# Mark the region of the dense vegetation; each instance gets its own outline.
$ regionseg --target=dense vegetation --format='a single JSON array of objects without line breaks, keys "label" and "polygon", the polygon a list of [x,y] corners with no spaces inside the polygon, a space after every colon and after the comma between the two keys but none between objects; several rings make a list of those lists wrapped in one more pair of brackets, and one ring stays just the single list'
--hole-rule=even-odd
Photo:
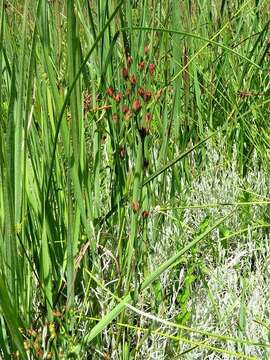
[{"label": "dense vegetation", "polygon": [[269,0],[133,0],[1,0],[0,19],[0,327],[0,358],[37,359],[270,359],[269,299],[270,295],[269,178],[270,133],[269,120],[270,84],[269,70],[270,44],[269,34]]}]

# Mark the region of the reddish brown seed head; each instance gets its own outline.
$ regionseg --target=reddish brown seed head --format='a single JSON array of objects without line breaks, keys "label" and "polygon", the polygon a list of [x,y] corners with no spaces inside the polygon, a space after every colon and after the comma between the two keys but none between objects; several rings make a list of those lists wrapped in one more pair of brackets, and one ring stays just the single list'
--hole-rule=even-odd
[{"label": "reddish brown seed head", "polygon": [[129,72],[127,68],[123,68],[122,73],[124,79],[127,80],[129,77]]},{"label": "reddish brown seed head", "polygon": [[149,46],[145,46],[144,49],[144,54],[147,55],[148,54],[150,49],[149,50]]},{"label": "reddish brown seed head", "polygon": [[155,71],[155,64],[151,63],[150,63],[148,67],[150,74],[153,75]]},{"label": "reddish brown seed head", "polygon": [[144,210],[142,213],[142,217],[145,219],[149,217],[150,214],[149,211]]},{"label": "reddish brown seed head", "polygon": [[108,96],[112,97],[114,95],[114,91],[113,91],[112,87],[108,87],[110,88],[107,88],[106,92]]},{"label": "reddish brown seed head", "polygon": [[153,94],[149,91],[145,91],[144,94],[144,96],[143,97],[145,102],[147,102],[151,99],[152,95]]},{"label": "reddish brown seed head", "polygon": [[140,208],[139,202],[138,201],[134,201],[131,203],[131,207],[133,211],[134,212],[138,212]]},{"label": "reddish brown seed head", "polygon": [[129,110],[129,109],[128,105],[124,104],[126,105],[123,105],[122,110],[123,114],[126,114]]},{"label": "reddish brown seed head", "polygon": [[139,62],[138,67],[140,71],[143,71],[145,66],[145,65],[144,61],[140,61],[142,62]]},{"label": "reddish brown seed head", "polygon": [[141,102],[139,99],[138,99],[134,100],[134,101],[132,105],[132,109],[135,111],[133,112],[138,112],[140,111],[142,107]]},{"label": "reddish brown seed head", "polygon": [[139,132],[142,140],[144,140],[146,136],[147,136],[149,132],[148,129],[147,129],[144,127],[143,127],[139,129]]},{"label": "reddish brown seed head", "polygon": [[118,92],[114,97],[115,100],[118,104],[121,100],[122,96],[121,92]]},{"label": "reddish brown seed head", "polygon": [[135,85],[137,82],[136,76],[134,74],[130,77],[130,81],[131,85]]}]

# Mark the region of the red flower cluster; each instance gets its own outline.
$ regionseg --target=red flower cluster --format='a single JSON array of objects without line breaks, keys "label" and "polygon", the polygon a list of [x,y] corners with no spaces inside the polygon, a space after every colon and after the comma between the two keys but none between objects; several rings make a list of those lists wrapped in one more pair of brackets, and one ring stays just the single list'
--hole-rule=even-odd
[{"label": "red flower cluster", "polygon": [[[131,119],[133,115],[138,115],[142,109],[153,97],[153,93],[149,90],[138,84],[141,78],[140,72],[144,74],[143,76],[147,76],[147,74],[154,75],[156,66],[153,62],[149,63],[148,60],[141,58],[137,64],[138,74],[131,74],[131,68],[134,70],[132,66],[133,59],[130,54],[126,59],[125,65],[122,69],[122,76],[124,80],[123,87],[120,92],[112,87],[107,87],[106,92],[107,96],[113,100],[117,106],[121,104],[121,112],[112,114],[112,119],[114,122],[118,121],[121,117],[127,121]],[[150,123],[152,119],[152,113],[147,112],[141,122],[140,132],[142,139],[149,133]],[[145,46],[144,51],[145,57],[148,57],[150,50],[149,46]],[[156,98],[161,94],[157,94]]]},{"label": "red flower cluster", "polygon": [[150,74],[153,75],[155,71],[155,64],[151,63],[150,63],[148,67]]},{"label": "red flower cluster", "polygon": [[131,85],[136,85],[137,81],[136,77],[137,76],[133,75],[130,77],[130,81]]},{"label": "red flower cluster", "polygon": [[106,90],[106,92],[108,96],[113,97],[114,93],[113,89],[110,87]]},{"label": "red flower cluster", "polygon": [[114,97],[115,101],[118,103],[121,101],[122,97],[122,93],[120,92],[118,92]]},{"label": "red flower cluster", "polygon": [[127,68],[123,68],[122,75],[123,73],[123,77],[126,81],[129,77],[129,72]]},{"label": "red flower cluster", "polygon": [[137,113],[141,110],[142,107],[141,102],[139,99],[135,99],[137,100],[134,100],[132,107],[132,108],[136,114]]},{"label": "red flower cluster", "polygon": [[145,65],[144,61],[140,61],[142,62],[139,62],[138,67],[140,71],[143,71],[145,67]]},{"label": "red flower cluster", "polygon": [[138,90],[138,95],[142,97],[143,98],[145,102],[147,102],[151,99],[152,95],[151,91],[148,91],[146,90],[142,87],[141,86]]}]

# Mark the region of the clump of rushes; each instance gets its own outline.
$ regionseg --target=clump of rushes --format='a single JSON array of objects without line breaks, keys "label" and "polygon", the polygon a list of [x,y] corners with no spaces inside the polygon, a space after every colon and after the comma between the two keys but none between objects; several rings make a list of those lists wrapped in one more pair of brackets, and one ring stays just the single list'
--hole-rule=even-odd
[{"label": "clump of rushes", "polygon": [[[269,282],[268,269],[269,242],[268,201],[265,197],[270,187],[267,174],[269,163],[269,77],[269,27],[265,1],[253,1],[251,6],[237,6],[226,6],[226,1],[206,1],[202,10],[194,0],[191,10],[188,1],[148,1],[105,1],[67,1],[63,9],[59,0],[1,1],[0,9],[0,42],[4,44],[0,58],[0,118],[0,254],[5,254],[4,262],[0,260],[0,357],[23,359],[64,359],[76,352],[77,358],[142,358],[151,358],[154,351],[161,360],[191,351],[189,358],[204,358],[217,352],[219,358],[265,358],[269,348],[267,322]],[[156,328],[149,317],[144,319],[136,312],[127,310],[128,303],[155,315],[155,319],[170,317],[175,324],[186,326],[185,337],[171,337],[168,323],[162,334],[142,328]],[[191,30],[197,22],[209,24],[202,30],[205,40],[219,34],[218,44],[211,40],[211,51],[195,34],[181,40],[178,33],[167,29],[176,29],[180,21]],[[224,316],[222,297],[225,287],[228,306],[235,305],[240,311],[239,321],[234,321],[234,314],[228,310]],[[213,274],[208,287],[200,268],[205,262]],[[260,294],[259,303],[255,310],[253,293]],[[252,326],[252,318],[262,317],[259,326]],[[228,212],[232,218],[223,217],[216,222],[214,218]],[[221,275],[220,264],[225,275],[216,283],[216,273]],[[259,33],[250,36],[250,29],[260,29]],[[116,326],[116,320],[131,327]],[[242,266],[231,266],[235,259]],[[254,274],[261,280],[254,285]],[[256,339],[253,343],[250,322]],[[219,335],[227,326],[226,336]],[[209,322],[202,322],[207,312]],[[52,22],[47,11],[55,15]],[[241,289],[236,289],[235,283],[241,283]],[[221,13],[216,22],[210,21]],[[235,300],[235,289],[240,295]]]},{"label": "clump of rushes", "polygon": [[[114,99],[116,106],[124,100],[124,103],[120,109],[120,113],[123,113],[122,117],[125,121],[129,121],[133,115],[137,115],[142,109],[142,104],[141,99],[144,103],[148,103],[153,97],[153,92],[148,89],[145,89],[144,86],[140,85],[141,77],[137,78],[137,74],[130,74],[130,68],[133,60],[131,55],[128,55],[126,59],[126,64],[122,68],[122,75],[123,79],[127,81],[123,83],[125,88],[119,89],[115,89],[112,87],[106,88],[106,93],[109,97]],[[149,131],[149,124],[151,119],[151,115],[148,111],[143,118],[137,118],[139,127],[139,131],[141,136],[145,137],[143,129],[145,128],[148,133]],[[138,72],[143,72],[146,68],[151,77],[155,72],[155,64],[152,62],[146,67],[146,63],[144,58],[141,58],[137,65],[138,65]],[[119,118],[119,113],[116,117],[117,111],[112,116],[113,121],[116,122]],[[145,46],[144,51],[145,56],[150,52],[149,46]],[[154,96],[157,100],[161,94],[161,90]],[[138,89],[135,94],[135,86],[138,85]],[[138,98],[134,95],[137,94]]]}]

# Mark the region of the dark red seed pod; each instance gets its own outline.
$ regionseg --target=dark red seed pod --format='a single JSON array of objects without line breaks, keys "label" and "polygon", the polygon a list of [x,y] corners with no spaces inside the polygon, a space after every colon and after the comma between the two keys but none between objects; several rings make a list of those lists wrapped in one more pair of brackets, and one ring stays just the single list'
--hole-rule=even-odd
[{"label": "dark red seed pod", "polygon": [[142,140],[144,140],[146,136],[147,136],[149,132],[148,129],[147,129],[144,127],[143,127],[139,129],[139,132]]},{"label": "dark red seed pod", "polygon": [[124,106],[123,104],[122,111],[125,115],[129,110],[129,109],[128,105],[125,104]]},{"label": "dark red seed pod", "polygon": [[122,72],[123,76],[123,77],[126,81],[129,77],[129,72],[127,68],[123,68]]},{"label": "dark red seed pod", "polygon": [[148,67],[150,74],[153,75],[155,71],[155,64],[151,63],[150,63]]},{"label": "dark red seed pod", "polygon": [[141,102],[139,99],[135,99],[137,100],[134,100],[132,107],[132,109],[135,111],[133,112],[138,112],[140,111],[142,107]]},{"label": "dark red seed pod", "polygon": [[118,104],[121,100],[122,96],[121,92],[118,92],[114,97],[115,100]]},{"label": "dark red seed pod", "polygon": [[134,74],[130,77],[130,81],[131,85],[136,85],[137,81],[136,77]]},{"label": "dark red seed pod", "polygon": [[144,94],[143,98],[144,96],[144,101],[147,102],[151,99],[152,95],[153,94],[149,91],[145,91]]},{"label": "dark red seed pod", "polygon": [[145,67],[145,65],[144,61],[140,61],[142,62],[139,62],[138,67],[140,71],[143,71]]},{"label": "dark red seed pod", "polygon": [[145,219],[149,217],[150,214],[149,211],[144,210],[142,213],[142,217]]},{"label": "dark red seed pod", "polygon": [[114,93],[113,89],[111,88],[113,87],[108,87],[110,88],[107,88],[106,92],[108,96],[113,97]]}]

